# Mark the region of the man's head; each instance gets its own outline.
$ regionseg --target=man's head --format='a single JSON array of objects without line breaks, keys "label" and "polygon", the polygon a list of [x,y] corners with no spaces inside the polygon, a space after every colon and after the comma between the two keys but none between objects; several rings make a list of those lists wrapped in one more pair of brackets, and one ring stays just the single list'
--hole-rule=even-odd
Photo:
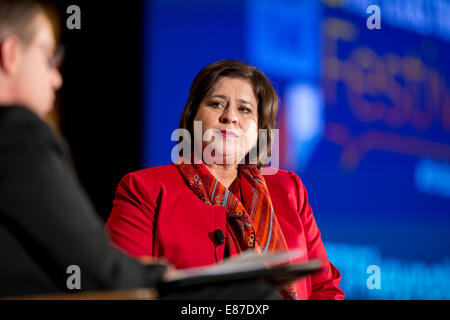
[{"label": "man's head", "polygon": [[55,93],[62,84],[62,79],[55,63],[55,37],[51,23],[41,7],[31,0],[0,0],[0,105],[23,105],[29,108],[42,118],[52,109]]}]

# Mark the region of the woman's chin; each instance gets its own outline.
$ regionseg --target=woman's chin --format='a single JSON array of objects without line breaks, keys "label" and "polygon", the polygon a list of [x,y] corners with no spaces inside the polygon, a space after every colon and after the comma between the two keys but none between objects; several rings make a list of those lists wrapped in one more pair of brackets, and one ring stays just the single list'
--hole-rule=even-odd
[{"label": "woman's chin", "polygon": [[210,156],[206,155],[203,156],[203,160],[205,164],[228,165],[238,165],[240,161],[240,159],[243,159],[243,157],[238,157],[237,155],[215,154],[217,155],[212,155]]}]

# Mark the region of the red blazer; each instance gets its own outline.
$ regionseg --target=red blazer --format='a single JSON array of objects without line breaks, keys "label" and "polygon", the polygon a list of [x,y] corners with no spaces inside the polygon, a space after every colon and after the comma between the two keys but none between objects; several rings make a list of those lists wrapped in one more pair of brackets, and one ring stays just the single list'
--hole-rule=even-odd
[{"label": "red blazer", "polygon": [[[226,208],[209,205],[200,200],[186,184],[175,165],[171,164],[142,170],[128,174],[122,179],[117,189],[112,211],[107,223],[106,229],[113,243],[130,255],[135,257],[148,256],[163,257],[178,269],[212,264],[216,263],[214,242],[212,237],[214,230],[221,229],[227,238],[226,217]],[[344,299],[344,292],[338,287],[340,280],[340,273],[328,260],[307,196],[305,188],[299,177],[291,172],[279,170],[277,174],[264,176],[269,190],[274,210],[287,242],[288,248],[303,248],[306,254],[304,259],[321,258],[325,263],[325,270],[307,277],[296,282],[299,299]],[[224,245],[218,245],[217,250],[217,260],[222,261],[224,254]]]}]

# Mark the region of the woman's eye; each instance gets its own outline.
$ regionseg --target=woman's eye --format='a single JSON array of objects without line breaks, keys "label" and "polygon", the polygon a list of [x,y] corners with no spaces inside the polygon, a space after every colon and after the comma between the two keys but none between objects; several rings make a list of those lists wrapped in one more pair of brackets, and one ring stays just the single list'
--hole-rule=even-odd
[{"label": "woman's eye", "polygon": [[211,105],[212,107],[217,108],[221,108],[223,105],[219,102],[212,102]]},{"label": "woman's eye", "polygon": [[244,113],[251,113],[251,110],[250,109],[245,107],[241,107],[240,110]]}]

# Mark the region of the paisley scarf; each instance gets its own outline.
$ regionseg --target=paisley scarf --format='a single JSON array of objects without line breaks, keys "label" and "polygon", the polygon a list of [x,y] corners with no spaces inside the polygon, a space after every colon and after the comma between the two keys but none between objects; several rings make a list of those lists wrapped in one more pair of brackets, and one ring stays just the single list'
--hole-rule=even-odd
[{"label": "paisley scarf", "polygon": [[[204,164],[187,164],[181,163],[176,165],[188,185],[201,200],[210,205],[226,207],[227,223],[227,231],[239,253],[240,252],[250,249],[260,252],[289,251],[285,239],[274,212],[268,189],[264,178],[256,167],[238,166],[238,176],[231,187],[237,191],[233,192],[226,188],[212,175]],[[294,284],[288,284],[282,288],[281,292],[285,299],[297,299],[297,293]]]}]

